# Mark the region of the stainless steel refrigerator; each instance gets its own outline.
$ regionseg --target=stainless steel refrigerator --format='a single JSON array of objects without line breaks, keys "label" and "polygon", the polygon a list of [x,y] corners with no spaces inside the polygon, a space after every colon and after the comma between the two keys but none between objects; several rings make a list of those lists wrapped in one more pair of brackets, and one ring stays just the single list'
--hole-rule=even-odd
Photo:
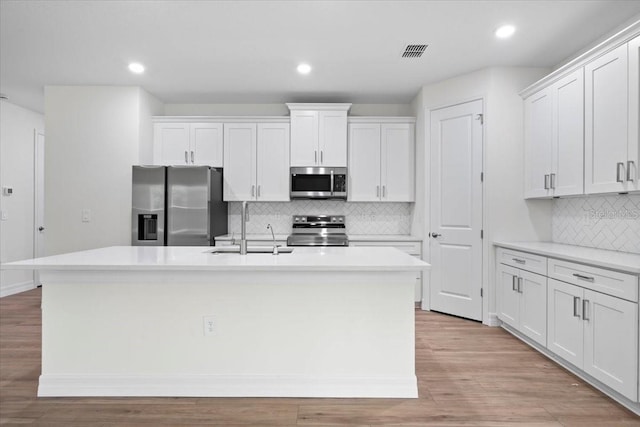
[{"label": "stainless steel refrigerator", "polygon": [[212,168],[205,166],[133,166],[132,211],[132,246],[213,246],[216,236],[227,234],[228,228],[228,204],[222,200],[223,174],[222,169]]}]

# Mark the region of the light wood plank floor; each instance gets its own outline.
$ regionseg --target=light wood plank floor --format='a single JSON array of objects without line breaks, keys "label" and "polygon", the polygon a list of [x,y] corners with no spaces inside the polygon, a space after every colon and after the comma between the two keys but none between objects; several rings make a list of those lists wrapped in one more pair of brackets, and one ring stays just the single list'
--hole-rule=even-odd
[{"label": "light wood plank floor", "polygon": [[420,399],[318,399],[190,398],[36,398],[37,382],[40,371],[40,289],[0,299],[0,425],[81,426],[185,426],[208,425],[241,426],[333,426],[340,425],[363,426],[596,426],[640,426],[640,418],[636,416],[499,328],[488,328],[477,323],[439,314],[416,311],[416,359]]}]

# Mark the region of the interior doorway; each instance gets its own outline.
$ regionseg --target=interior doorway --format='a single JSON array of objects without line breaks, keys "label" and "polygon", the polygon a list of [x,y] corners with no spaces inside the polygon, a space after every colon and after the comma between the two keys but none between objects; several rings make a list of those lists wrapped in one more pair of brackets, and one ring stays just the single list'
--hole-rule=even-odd
[{"label": "interior doorway", "polygon": [[[45,250],[45,227],[44,220],[45,180],[44,176],[45,172],[45,136],[43,131],[35,129],[34,132],[34,245],[33,243],[34,252],[33,257],[39,257],[44,256]],[[36,269],[33,279],[36,287],[41,285],[39,274]]]}]

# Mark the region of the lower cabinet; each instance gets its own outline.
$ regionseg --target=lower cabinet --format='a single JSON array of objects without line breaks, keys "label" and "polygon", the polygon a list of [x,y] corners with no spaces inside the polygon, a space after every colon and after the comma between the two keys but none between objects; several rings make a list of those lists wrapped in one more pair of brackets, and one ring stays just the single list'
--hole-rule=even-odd
[{"label": "lower cabinet", "polygon": [[503,264],[499,264],[497,275],[498,279],[499,317],[502,321],[543,346],[547,344],[547,332],[546,328],[547,318],[546,308],[547,292],[547,278],[541,275],[522,270]]},{"label": "lower cabinet", "polygon": [[638,304],[553,279],[548,279],[548,349],[601,382],[633,401],[638,400]]}]

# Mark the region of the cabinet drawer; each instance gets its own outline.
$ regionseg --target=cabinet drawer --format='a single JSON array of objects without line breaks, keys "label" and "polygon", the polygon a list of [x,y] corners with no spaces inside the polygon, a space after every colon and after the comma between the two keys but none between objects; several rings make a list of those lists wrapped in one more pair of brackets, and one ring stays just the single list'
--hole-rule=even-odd
[{"label": "cabinet drawer", "polygon": [[638,302],[638,276],[604,269],[597,267],[589,266],[567,261],[559,260],[550,258],[548,261],[548,276],[555,279],[576,285],[599,292],[631,301]]},{"label": "cabinet drawer", "polygon": [[498,262],[503,264],[508,265],[542,275],[547,275],[547,261],[546,257],[519,251],[502,248],[498,248],[497,257]]},{"label": "cabinet drawer", "polygon": [[361,247],[393,247],[398,249],[408,254],[420,257],[421,255],[421,242],[407,241],[408,242],[392,241],[356,241],[350,240],[349,243],[350,246]]}]

